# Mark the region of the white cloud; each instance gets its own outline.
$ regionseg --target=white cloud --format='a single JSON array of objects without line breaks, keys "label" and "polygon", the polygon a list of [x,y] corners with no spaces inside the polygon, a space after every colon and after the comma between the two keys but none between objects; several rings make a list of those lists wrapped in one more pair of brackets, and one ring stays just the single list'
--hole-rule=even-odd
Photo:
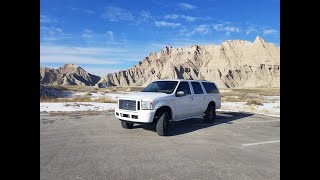
[{"label": "white cloud", "polygon": [[44,46],[40,46],[40,62],[43,63],[63,63],[86,64],[120,64],[119,59],[110,57],[110,59],[108,55],[112,55],[124,53],[125,52],[118,49],[113,48],[113,49],[93,47],[86,48],[82,47],[59,46],[47,45],[42,45]]},{"label": "white cloud", "polygon": [[58,20],[52,17],[45,15],[40,15],[40,23],[49,23],[47,24],[52,23],[58,22]]},{"label": "white cloud", "polygon": [[184,10],[191,10],[197,8],[196,6],[186,3],[180,3],[178,4],[179,6],[180,7]]},{"label": "white cloud", "polygon": [[[228,35],[233,32],[240,32],[240,28],[232,26],[227,26],[224,24],[213,24],[212,27],[215,31],[220,31],[228,33],[226,34]],[[229,24],[231,23],[226,23]]]},{"label": "white cloud", "polygon": [[118,47],[78,47],[70,46],[48,45],[40,45],[40,62],[43,63],[63,63],[63,64],[67,63],[82,64],[94,64],[98,65],[105,64],[121,64],[134,61],[137,62],[143,58],[144,56],[139,53],[134,49],[126,49]]},{"label": "white cloud", "polygon": [[141,11],[140,13],[140,17],[141,15],[143,19],[146,20],[152,18],[151,14],[149,12],[145,11]]},{"label": "white cloud", "polygon": [[86,13],[89,14],[95,14],[97,12],[90,10],[86,9],[82,11]]},{"label": "white cloud", "polygon": [[114,39],[114,33],[111,31],[107,31],[105,34],[105,35],[107,38],[107,40],[113,41]]},{"label": "white cloud", "polygon": [[103,15],[102,13],[101,17],[107,20],[112,22],[123,21],[133,21],[134,19],[134,17],[131,12],[126,9],[121,8],[113,6],[107,6],[109,7],[105,7],[104,10]]},{"label": "white cloud", "polygon": [[208,34],[210,31],[210,26],[208,25],[200,25],[195,28],[194,29],[192,32],[193,34],[196,33]]},{"label": "white cloud", "polygon": [[40,46],[40,52],[44,54],[59,54],[78,55],[100,55],[114,53],[123,53],[126,51],[116,48],[109,48],[91,47],[82,47],[64,46],[54,46],[42,45],[44,46]]},{"label": "white cloud", "polygon": [[167,15],[163,18],[168,19],[174,19],[174,20],[179,18],[184,19],[187,21],[191,21],[190,22],[195,20],[198,18],[194,17],[185,15],[175,14],[169,14],[171,15]]},{"label": "white cloud", "polygon": [[101,58],[90,57],[71,55],[61,55],[57,54],[53,55],[40,54],[40,62],[43,63],[64,63],[83,64],[119,64],[119,62],[115,60],[104,58],[103,59]]},{"label": "white cloud", "polygon": [[235,27],[228,27],[230,26],[226,27],[225,26],[224,31],[229,32],[238,32],[241,30],[239,28]]},{"label": "white cloud", "polygon": [[274,35],[278,33],[278,31],[273,29],[265,29],[267,30],[263,30],[263,34],[266,35]]},{"label": "white cloud", "polygon": [[246,34],[247,35],[253,32],[257,32],[259,31],[255,28],[253,27],[249,27],[245,30]]},{"label": "white cloud", "polygon": [[83,30],[83,31],[81,35],[81,37],[85,38],[86,39],[92,39],[94,36],[94,32],[92,30],[87,29]]},{"label": "white cloud", "polygon": [[71,35],[69,34],[64,33],[64,32],[61,28],[55,27],[51,27],[41,26],[40,29],[40,36],[41,40],[48,41],[54,41],[58,40],[71,38]]},{"label": "white cloud", "polygon": [[156,21],[155,24],[157,27],[170,27],[174,28],[179,26],[182,24],[178,23],[173,23],[162,21]]}]

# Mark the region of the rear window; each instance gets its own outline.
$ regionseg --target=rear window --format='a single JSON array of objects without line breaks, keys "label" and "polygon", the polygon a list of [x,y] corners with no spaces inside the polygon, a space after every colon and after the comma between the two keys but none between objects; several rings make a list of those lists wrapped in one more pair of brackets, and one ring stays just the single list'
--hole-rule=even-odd
[{"label": "rear window", "polygon": [[191,82],[192,86],[194,90],[194,93],[197,94],[203,94],[204,93],[201,86],[199,82]]},{"label": "rear window", "polygon": [[217,88],[214,83],[206,82],[202,82],[203,85],[207,93],[219,93],[218,89]]}]

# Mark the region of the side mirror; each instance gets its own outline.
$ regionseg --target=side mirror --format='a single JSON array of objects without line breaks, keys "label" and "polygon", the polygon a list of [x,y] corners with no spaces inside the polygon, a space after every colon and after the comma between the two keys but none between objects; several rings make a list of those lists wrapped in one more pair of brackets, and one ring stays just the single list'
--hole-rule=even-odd
[{"label": "side mirror", "polygon": [[181,97],[186,95],[185,94],[184,91],[178,91],[176,94],[177,97]]}]

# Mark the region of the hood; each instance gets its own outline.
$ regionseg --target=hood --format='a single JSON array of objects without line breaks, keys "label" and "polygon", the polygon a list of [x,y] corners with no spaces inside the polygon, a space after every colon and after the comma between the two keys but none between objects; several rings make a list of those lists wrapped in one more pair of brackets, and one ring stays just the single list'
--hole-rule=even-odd
[{"label": "hood", "polygon": [[164,93],[154,92],[137,92],[135,93],[131,93],[119,96],[118,98],[122,99],[129,98],[127,99],[132,99],[149,100],[153,100],[159,98],[165,97],[169,97],[172,96],[172,95]]}]

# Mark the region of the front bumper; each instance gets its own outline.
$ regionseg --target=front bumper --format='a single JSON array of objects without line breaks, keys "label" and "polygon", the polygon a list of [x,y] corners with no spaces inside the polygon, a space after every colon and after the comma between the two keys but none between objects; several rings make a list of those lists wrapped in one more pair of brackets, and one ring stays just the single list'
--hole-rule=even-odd
[{"label": "front bumper", "polygon": [[152,123],[153,121],[156,110],[148,110],[130,111],[124,110],[116,108],[115,111],[115,115],[118,119],[132,122],[143,123]]}]

